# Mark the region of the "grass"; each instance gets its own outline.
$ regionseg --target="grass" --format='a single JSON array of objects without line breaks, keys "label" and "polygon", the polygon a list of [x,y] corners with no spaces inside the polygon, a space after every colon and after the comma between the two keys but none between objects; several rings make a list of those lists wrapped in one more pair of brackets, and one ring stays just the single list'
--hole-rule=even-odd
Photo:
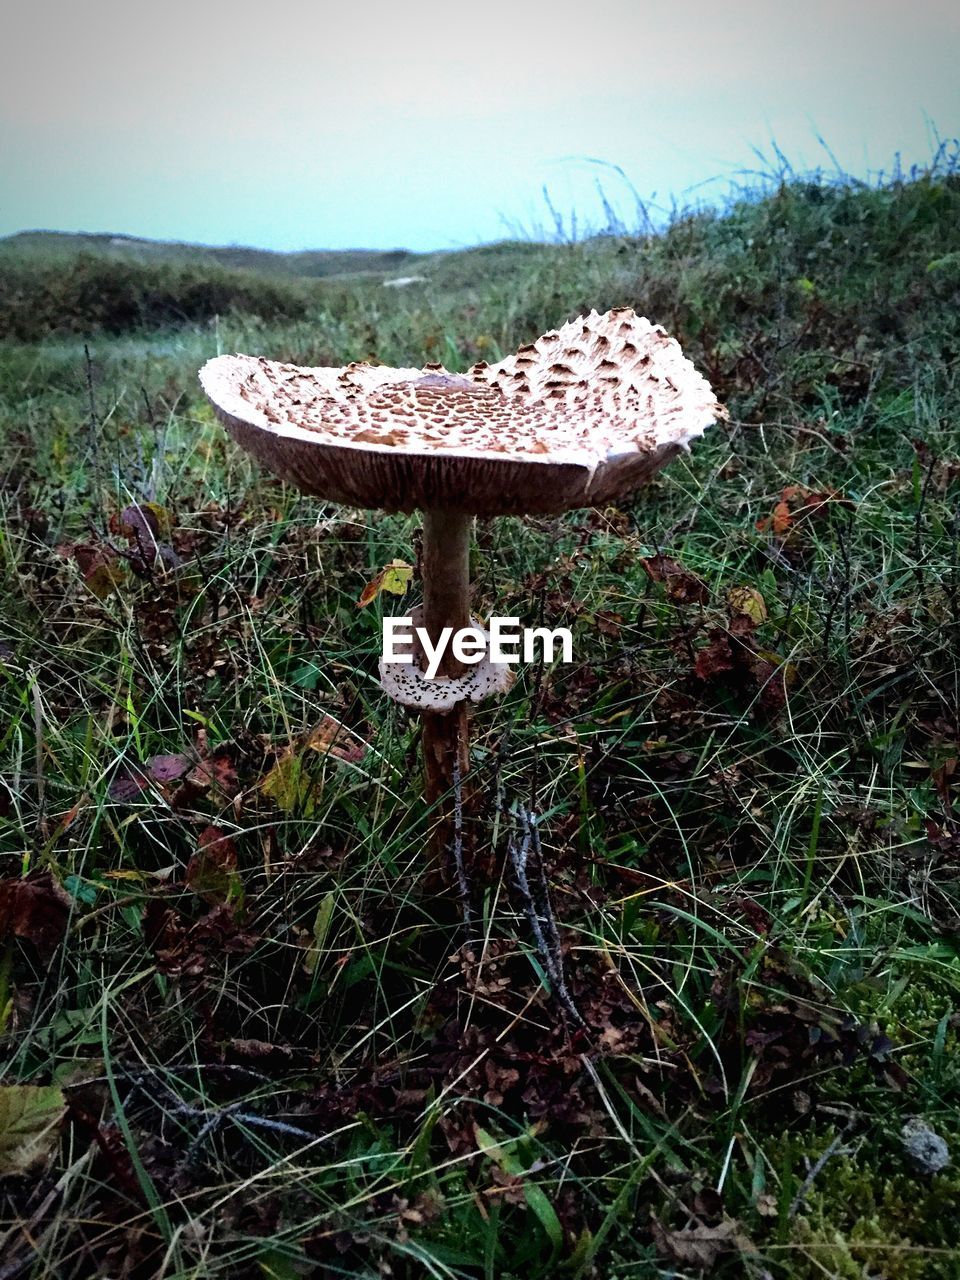
[{"label": "grass", "polygon": [[[416,261],[427,283],[386,291],[377,275],[304,282],[191,264],[121,264],[123,272],[223,280],[248,292],[177,327],[118,326],[81,309],[0,346],[2,632],[0,636],[0,925],[4,1084],[54,1087],[48,1123],[24,1172],[23,1138],[0,1110],[5,1276],[645,1277],[658,1275],[955,1277],[957,1170],[923,1175],[906,1160],[899,1130],[917,1115],[960,1152],[957,760],[960,756],[960,180],[943,156],[928,172],[870,188],[794,178],[722,212],[680,215],[661,236],[609,235],[566,245],[503,245]],[[480,526],[474,556],[475,608],[574,628],[576,664],[523,671],[509,696],[477,712],[473,766],[486,807],[477,862],[488,878],[475,937],[460,936],[452,897],[426,892],[416,722],[382,697],[375,680],[381,602],[358,612],[361,586],[392,558],[416,559],[416,522],[308,501],[254,469],[215,425],[195,383],[198,364],[218,351],[249,350],[308,363],[445,361],[454,370],[505,352],[583,310],[626,304],[665,324],[714,383],[732,417],[624,508]],[[536,810],[572,994],[590,1029],[578,1032],[553,998],[503,857],[518,803]],[[155,536],[176,558],[147,555],[127,508],[149,502]],[[46,262],[42,315],[56,317],[58,278],[71,299],[71,267]],[[282,316],[248,301],[261,286],[302,309]]]},{"label": "grass", "polygon": [[319,278],[352,274],[390,273],[417,261],[420,256],[407,250],[358,250],[277,252],[234,245],[218,247],[158,241],[123,235],[28,231],[0,238],[0,260],[38,265],[53,261],[68,263],[80,256],[94,257],[102,261],[131,265],[160,264],[231,268],[257,272],[261,276],[287,278]]}]

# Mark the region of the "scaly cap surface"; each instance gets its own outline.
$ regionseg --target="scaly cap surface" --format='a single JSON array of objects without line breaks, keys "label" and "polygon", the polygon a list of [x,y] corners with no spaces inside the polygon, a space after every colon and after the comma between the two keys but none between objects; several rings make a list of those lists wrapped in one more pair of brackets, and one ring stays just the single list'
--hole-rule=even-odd
[{"label": "scaly cap surface", "polygon": [[342,368],[302,368],[250,356],[225,356],[209,361],[199,374],[203,388],[231,435],[267,467],[305,491],[336,501],[377,509],[410,511],[418,507],[447,507],[481,515],[547,513],[606,503],[635,490],[724,413],[708,384],[663,329],[623,308],[576,318],[494,365],[478,364],[462,376],[436,365],[398,369],[354,363]]}]

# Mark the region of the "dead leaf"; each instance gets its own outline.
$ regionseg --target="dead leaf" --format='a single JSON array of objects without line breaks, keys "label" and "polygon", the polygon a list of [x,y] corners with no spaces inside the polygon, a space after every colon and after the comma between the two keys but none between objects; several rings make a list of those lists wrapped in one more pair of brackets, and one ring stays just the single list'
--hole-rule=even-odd
[{"label": "dead leaf", "polygon": [[651,1230],[656,1247],[662,1256],[679,1265],[697,1267],[708,1271],[714,1269],[722,1256],[731,1252],[744,1253],[756,1252],[750,1239],[744,1235],[738,1222],[728,1218],[715,1226],[697,1225],[677,1231],[668,1229],[655,1217],[651,1218]]},{"label": "dead leaf", "polygon": [[764,673],[765,679],[775,672],[783,686],[788,687],[796,682],[798,671],[796,664],[784,659],[781,655],[769,650],[758,649],[756,655],[759,661],[767,665],[770,671]]},{"label": "dead leaf", "polygon": [[308,763],[307,751],[315,752],[325,760],[331,758],[342,763],[357,764],[363,759],[367,749],[366,743],[334,717],[325,713],[318,725],[304,738],[281,750],[272,769],[262,778],[259,786],[262,793],[272,799],[285,812],[300,812],[307,818],[313,813],[323,789],[323,776],[318,776],[314,765]]},{"label": "dead leaf", "polygon": [[736,663],[730,637],[727,632],[719,628],[713,628],[709,634],[710,643],[697,653],[694,668],[696,676],[703,681],[708,681],[720,674],[734,670]]},{"label": "dead leaf", "polygon": [[692,1198],[691,1205],[693,1211],[699,1218],[716,1221],[723,1217],[723,1201],[721,1196],[714,1188],[707,1186],[697,1191]]},{"label": "dead leaf", "polygon": [[771,921],[769,914],[756,900],[744,895],[736,900],[736,904],[751,926],[759,936],[765,936],[770,933]]},{"label": "dead leaf", "polygon": [[936,791],[947,814],[952,813],[952,805],[951,786],[957,773],[958,765],[958,759],[955,755],[944,760],[942,764],[937,767],[931,768],[931,777]]},{"label": "dead leaf", "polygon": [[291,1046],[253,1039],[232,1039],[227,1042],[226,1048],[234,1055],[245,1060],[261,1060],[269,1058],[278,1058],[282,1061],[290,1059],[294,1052]]},{"label": "dead leaf", "polygon": [[120,803],[127,803],[137,798],[149,785],[149,779],[143,772],[136,768],[127,768],[119,771],[115,774],[108,787],[108,797]]},{"label": "dead leaf", "polygon": [[761,532],[772,532],[775,537],[785,541],[795,536],[798,526],[804,522],[825,517],[832,506],[840,506],[850,510],[854,510],[854,503],[840,492],[832,490],[809,491],[799,485],[791,485],[784,488],[770,516],[758,520],[756,528]]},{"label": "dead leaf", "polygon": [[413,567],[402,560],[394,559],[366,584],[357,602],[357,608],[366,607],[383,592],[401,596],[405,595],[413,575]]},{"label": "dead leaf", "polygon": [[241,928],[234,904],[219,903],[198,921],[190,922],[158,898],[148,902],[143,919],[144,938],[151,949],[160,972],[171,976],[200,977],[212,963],[221,963],[223,954],[246,954],[257,944],[257,936]]},{"label": "dead leaf", "polygon": [[259,785],[261,793],[273,800],[281,810],[288,813],[296,811],[308,818],[313,814],[322,792],[323,785],[322,778],[315,777],[305,769],[303,759],[288,748],[280,757],[274,766],[262,779]]},{"label": "dead leaf", "polygon": [[594,621],[600,633],[610,637],[617,638],[621,635],[623,626],[623,615],[607,610],[597,610],[593,616]]},{"label": "dead leaf", "polygon": [[46,1163],[57,1145],[60,1125],[66,1111],[66,1102],[61,1089],[53,1086],[9,1085],[0,1087],[0,1176],[22,1176],[34,1173]]},{"label": "dead leaf", "polygon": [[329,931],[335,908],[335,899],[333,893],[327,893],[319,906],[315,919],[311,944],[307,947],[303,963],[304,970],[311,975],[315,972],[319,964]]},{"label": "dead leaf", "polygon": [[128,505],[118,516],[110,517],[111,532],[120,533],[129,538],[148,539],[169,538],[172,524],[170,512],[160,504],[152,501],[144,501]]},{"label": "dead leaf", "polygon": [[210,825],[201,832],[198,841],[198,851],[189,861],[186,874],[186,885],[212,906],[228,902],[235,903],[243,897],[242,883],[237,873],[237,851],[233,839],[219,827]]},{"label": "dead leaf", "polygon": [[655,582],[663,584],[669,598],[676,604],[704,604],[709,597],[708,589],[700,579],[688,571],[675,559],[658,554],[650,558],[641,558],[640,562],[650,578]]},{"label": "dead leaf", "polygon": [[764,531],[768,526],[777,537],[783,537],[788,531],[792,522],[792,514],[788,501],[781,499],[776,505],[770,518],[759,522],[757,526],[759,531]]},{"label": "dead leaf", "polygon": [[43,958],[49,958],[61,943],[67,931],[72,900],[48,871],[30,873],[26,878],[13,878],[0,881],[0,936],[14,936],[32,943]]},{"label": "dead leaf", "polygon": [[148,766],[151,777],[157,781],[162,782],[174,781],[180,777],[189,770],[192,762],[191,758],[183,754],[171,754],[151,757]]},{"label": "dead leaf", "polygon": [[733,613],[745,616],[757,627],[767,620],[768,612],[764,597],[756,589],[745,586],[736,586],[729,589],[727,593],[727,601],[729,609]]},{"label": "dead leaf", "polygon": [[121,585],[124,579],[123,566],[115,552],[107,546],[80,543],[76,544],[60,544],[56,549],[60,555],[74,560],[78,566],[85,585],[99,599],[105,599]]},{"label": "dead leaf", "polygon": [[366,744],[342,723],[328,714],[324,714],[320,722],[305,741],[304,746],[323,755],[329,755],[339,760],[350,763],[358,763],[363,759],[366,752]]},{"label": "dead leaf", "polygon": [[128,558],[132,568],[140,577],[149,575],[158,560],[171,569],[179,567],[182,561],[165,540],[169,535],[172,522],[169,512],[159,504],[147,501],[129,505],[116,517],[111,518],[111,531],[121,533],[126,537],[130,547]]},{"label": "dead leaf", "polygon": [[233,800],[238,789],[238,778],[236,770],[225,748],[219,747],[209,754],[205,754],[205,747],[201,746],[201,759],[189,773],[186,780],[193,786],[201,790],[213,789],[228,801]]}]

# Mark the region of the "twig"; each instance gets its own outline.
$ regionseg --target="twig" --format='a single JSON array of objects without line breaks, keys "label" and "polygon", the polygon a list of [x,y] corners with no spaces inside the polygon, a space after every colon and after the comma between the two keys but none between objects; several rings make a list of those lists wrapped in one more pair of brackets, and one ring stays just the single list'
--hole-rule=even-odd
[{"label": "twig", "polygon": [[453,768],[454,815],[453,836],[453,857],[456,873],[464,929],[469,933],[473,919],[471,904],[471,888],[464,861],[463,850],[463,818],[462,785],[458,745],[458,750],[454,753]]},{"label": "twig", "polygon": [[946,591],[954,628],[960,628],[960,505],[952,514],[948,526],[952,544],[950,554],[950,571],[945,583]]},{"label": "twig", "polygon": [[559,976],[560,981],[559,985],[563,985],[563,963],[561,942],[544,869],[538,824],[536,814],[530,813],[529,818],[532,835],[532,841],[534,885],[534,903],[542,924],[548,956],[552,964],[554,973]]},{"label": "twig", "polygon": [[841,1145],[855,1124],[852,1117],[843,1130],[837,1135],[820,1156],[810,1169],[792,1201],[789,1211],[789,1218],[795,1216],[817,1177],[832,1157],[840,1151]]},{"label": "twig", "polygon": [[[516,810],[522,832],[519,844],[513,834],[508,842],[508,855],[511,861],[520,898],[540,956],[558,1001],[580,1027],[587,1026],[566,985],[559,933],[551,904],[543,866],[535,815],[531,814],[520,804]],[[536,895],[532,892],[527,871],[531,848],[535,854]]]},{"label": "twig", "polygon": [[200,1147],[208,1136],[220,1128],[227,1120],[257,1128],[261,1128],[312,1142],[318,1135],[281,1121],[272,1120],[240,1109],[241,1103],[233,1104],[211,1114],[200,1108],[193,1107],[186,1103],[180,1103],[173,1109],[172,1114],[192,1118],[204,1118],[204,1123],[188,1149],[185,1158],[186,1165],[196,1162]]}]

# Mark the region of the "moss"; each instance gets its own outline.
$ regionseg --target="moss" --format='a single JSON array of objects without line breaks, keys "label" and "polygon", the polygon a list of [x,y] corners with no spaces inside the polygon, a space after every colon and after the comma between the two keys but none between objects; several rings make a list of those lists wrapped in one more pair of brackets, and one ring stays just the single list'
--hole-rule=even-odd
[{"label": "moss", "polygon": [[[933,1280],[960,1275],[960,1255],[956,1247],[956,1224],[960,1216],[960,1169],[950,1168],[932,1177],[914,1173],[906,1162],[896,1130],[851,1135],[848,1145],[829,1158],[810,1186],[794,1219],[781,1214],[781,1247],[774,1256],[782,1257],[791,1277],[813,1280],[827,1274],[838,1277],[884,1276],[885,1280]],[[780,1170],[792,1170],[793,1185],[786,1187],[782,1203],[790,1203],[804,1181],[807,1171],[838,1136],[835,1129],[826,1128],[784,1136],[770,1150]]]},{"label": "moss", "polygon": [[[903,1172],[887,1175],[882,1168],[871,1164],[869,1152],[865,1157],[837,1156],[825,1166],[807,1200],[806,1210],[795,1221],[793,1239],[815,1261],[839,1274],[882,1275],[892,1280],[931,1280],[935,1277],[958,1275],[956,1224],[960,1215],[960,1173],[951,1170],[930,1178]],[[843,1270],[853,1262],[860,1270]]]},{"label": "moss", "polygon": [[[871,1037],[884,1037],[890,1046],[887,1059],[896,1064],[905,1086],[897,1090],[878,1073],[876,1061],[863,1059],[821,1081],[821,1097],[853,1106],[860,1116],[858,1127],[818,1173],[799,1212],[786,1228],[791,1276],[883,1277],[887,1280],[930,1280],[960,1276],[956,1223],[960,1218],[960,1169],[952,1166],[933,1176],[915,1172],[907,1159],[901,1139],[902,1117],[920,1113],[955,1151],[960,1151],[960,1072],[957,1067],[957,1029],[952,1025],[958,996],[949,976],[919,964],[908,964],[891,984],[863,980],[843,992],[843,1005]],[[807,1172],[838,1134],[834,1128],[820,1127],[782,1137],[775,1145],[779,1168],[793,1170],[795,1195]]]},{"label": "moss", "polygon": [[846,1280],[864,1280],[868,1276],[882,1275],[888,1280],[923,1280],[938,1273],[926,1271],[924,1259],[912,1253],[909,1241],[893,1240],[887,1236],[883,1227],[876,1219],[861,1219],[849,1233],[829,1222],[813,1224],[806,1218],[799,1218],[790,1244],[797,1250],[790,1273],[799,1279],[828,1275]]},{"label": "moss", "polygon": [[918,1104],[944,1111],[950,1135],[960,1138],[960,1122],[950,1118],[960,1107],[960,1037],[957,1026],[958,992],[949,977],[919,964],[907,965],[891,986],[863,983],[844,992],[844,1003],[852,1015],[862,1021],[871,1023],[890,1046],[889,1057],[909,1083],[918,1090]]}]

